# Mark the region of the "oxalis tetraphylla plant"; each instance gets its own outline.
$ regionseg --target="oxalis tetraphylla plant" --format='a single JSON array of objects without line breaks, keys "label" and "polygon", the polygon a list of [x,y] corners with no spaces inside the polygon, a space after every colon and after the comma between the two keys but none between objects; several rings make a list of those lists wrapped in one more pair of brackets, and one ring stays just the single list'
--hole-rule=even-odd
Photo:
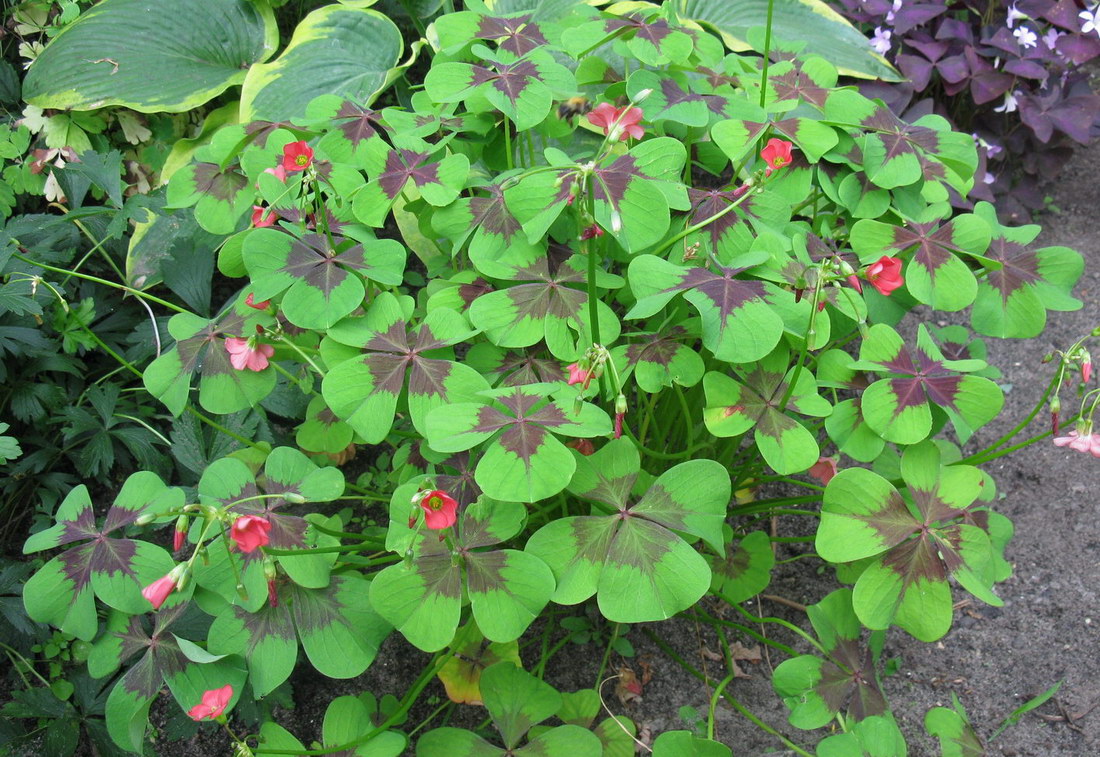
[{"label": "oxalis tetraphylla plant", "polygon": [[[328,94],[288,121],[221,126],[170,181],[169,199],[222,241],[217,265],[243,287],[213,320],[180,311],[168,324],[176,344],[144,369],[144,385],[174,416],[267,408],[297,428],[276,447],[260,442],[209,465],[191,497],[146,473],[134,474],[99,527],[86,490],[77,489],[27,551],[80,542],[45,565],[27,586],[27,612],[96,645],[88,665],[97,676],[121,674],[107,702],[107,725],[122,748],[141,750],[149,704],[164,682],[191,717],[223,718],[241,695],[262,699],[288,679],[301,649],[319,674],[344,679],[363,673],[392,629],[432,656],[398,703],[342,696],[326,717],[321,754],[371,743],[370,755],[399,755],[409,740],[397,727],[437,673],[460,701],[485,702],[498,734],[442,729],[417,737],[417,754],[572,754],[629,749],[634,727],[624,717],[597,725],[599,693],[561,695],[542,681],[558,624],[546,622],[534,675],[521,669],[518,640],[539,616],[595,597],[599,613],[613,625],[662,620],[688,610],[709,594],[756,622],[740,604],[767,587],[775,560],[772,539],[753,525],[769,516],[819,518],[813,545],[844,585],[806,611],[816,637],[795,627],[814,651],[781,663],[773,681],[800,729],[840,724],[817,754],[905,754],[905,744],[877,682],[883,635],[893,626],[928,642],[948,632],[955,590],[1000,605],[994,586],[1011,572],[1002,554],[1013,526],[992,508],[996,483],[976,466],[1011,450],[1032,416],[989,447],[964,455],[960,447],[1000,412],[1004,396],[978,336],[1031,337],[1041,333],[1049,310],[1070,310],[1083,260],[1067,247],[1034,247],[1037,228],[1003,228],[989,205],[953,215],[949,193],[968,194],[977,163],[973,140],[933,114],[910,123],[837,81],[837,71],[822,58],[727,53],[719,38],[664,6],[631,3],[604,10],[561,2],[533,13],[497,14],[478,4],[433,22],[431,69],[406,106],[375,109]],[[233,736],[243,754],[299,754],[302,742],[273,722],[254,736]],[[354,530],[327,502],[389,502],[387,526]],[[898,325],[916,305],[968,314],[971,328]],[[366,482],[347,483],[335,464],[354,450],[391,461]],[[700,735],[663,733],[650,748],[660,756],[707,748]],[[174,523],[176,556],[122,528]],[[937,719],[937,736],[962,742],[977,738],[962,716]],[[1083,341],[1069,350],[1036,413],[1085,354]],[[732,495],[768,483],[782,485],[770,500]],[[722,639],[740,624],[712,620]]]}]

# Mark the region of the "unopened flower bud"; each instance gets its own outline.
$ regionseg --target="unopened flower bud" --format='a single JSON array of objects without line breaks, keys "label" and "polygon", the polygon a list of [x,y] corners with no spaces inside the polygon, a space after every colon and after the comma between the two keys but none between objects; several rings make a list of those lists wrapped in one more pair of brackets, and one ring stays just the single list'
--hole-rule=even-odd
[{"label": "unopened flower bud", "polygon": [[615,412],[618,414],[626,414],[628,407],[626,397],[621,393],[616,397],[615,406]]},{"label": "unopened flower bud", "polygon": [[138,526],[145,526],[150,524],[154,522],[157,516],[151,513],[144,513],[135,519],[134,523]]},{"label": "unopened flower bud", "polygon": [[1083,358],[1081,366],[1081,377],[1083,383],[1087,383],[1090,381],[1092,373],[1092,363],[1090,354],[1087,350],[1083,350]]},{"label": "unopened flower bud", "polygon": [[612,208],[610,216],[610,225],[613,233],[619,233],[622,229],[622,221],[620,213],[616,210]]},{"label": "unopened flower bud", "polygon": [[1052,433],[1057,433],[1059,426],[1059,417],[1061,406],[1060,400],[1057,394],[1051,398],[1050,404]]},{"label": "unopened flower bud", "polygon": [[238,583],[235,588],[238,595],[241,600],[247,602],[249,598],[247,590],[242,583]]},{"label": "unopened flower bud", "polygon": [[303,495],[294,491],[286,491],[282,496],[288,503],[295,504],[301,504],[307,501]]},{"label": "unopened flower bud", "polygon": [[188,517],[185,515],[180,515],[176,522],[173,537],[173,551],[178,552],[183,546],[186,539],[188,527]]},{"label": "unopened flower bud", "polygon": [[647,88],[638,92],[636,96],[633,99],[633,103],[636,104],[643,102],[646,99],[652,94],[653,90],[652,88]]},{"label": "unopened flower bud", "polygon": [[190,582],[191,576],[190,565],[186,561],[178,565],[171,571],[169,575],[176,583],[176,591],[184,591]]}]

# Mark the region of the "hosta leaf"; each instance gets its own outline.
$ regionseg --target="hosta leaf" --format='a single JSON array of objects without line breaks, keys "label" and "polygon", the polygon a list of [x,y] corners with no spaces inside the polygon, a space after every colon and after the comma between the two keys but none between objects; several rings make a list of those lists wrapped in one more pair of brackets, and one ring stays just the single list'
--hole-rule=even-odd
[{"label": "hosta leaf", "polygon": [[381,137],[367,141],[360,149],[358,156],[360,166],[366,170],[370,181],[353,195],[352,208],[357,219],[368,226],[381,227],[392,206],[405,187],[412,182],[420,196],[431,205],[438,207],[447,206],[456,199],[465,183],[470,162],[463,154],[451,154],[436,160],[434,156],[436,151],[430,148],[424,149],[420,143],[406,145],[403,141],[395,139],[396,147],[392,149]]},{"label": "hosta leaf", "polygon": [[392,70],[400,58],[402,47],[401,33],[391,20],[378,11],[340,5],[329,5],[311,12],[299,22],[289,43],[278,59],[270,63],[252,66],[244,80],[241,95],[241,121],[262,119],[272,121],[288,120],[305,115],[308,103],[318,95],[331,93],[367,105],[389,84]]},{"label": "hosta leaf", "polygon": [[332,238],[334,248],[324,235],[308,234],[300,240],[280,230],[267,228],[254,231],[244,242],[244,260],[253,281],[253,297],[259,301],[284,293],[281,308],[289,321],[302,328],[327,329],[363,303],[365,289],[359,274],[385,285],[396,285],[401,281],[405,263],[405,250],[401,244],[392,240],[372,240],[364,244],[337,236]]},{"label": "hosta leaf", "polygon": [[985,220],[993,230],[993,239],[986,256],[1001,265],[1000,270],[990,270],[980,282],[972,314],[972,324],[975,331],[989,336],[1025,338],[1038,335],[1046,325],[1046,310],[1071,311],[1081,307],[1081,302],[1069,294],[1083,272],[1083,259],[1079,253],[1069,248],[1057,246],[1032,249],[1030,245],[1038,233],[1038,227],[1033,225],[1011,228],[1001,226],[991,205],[983,202],[975,205],[975,215]]},{"label": "hosta leaf", "polygon": [[744,268],[721,268],[721,275],[711,273],[707,268],[679,266],[654,256],[644,255],[632,260],[628,272],[628,282],[638,301],[625,317],[636,318],[649,316],[656,312],[678,293],[683,292],[702,317],[703,343],[718,359],[735,363],[751,362],[763,358],[775,347],[783,333],[783,322],[770,303],[782,293],[769,282],[735,278]]},{"label": "hosta leaf", "polygon": [[255,405],[270,393],[276,384],[275,370],[252,371],[235,369],[230,362],[223,338],[232,336],[246,338],[254,332],[255,321],[230,312],[213,322],[190,314],[178,314],[169,321],[169,331],[176,340],[176,345],[149,364],[142,375],[146,389],[163,402],[172,414],[178,416],[187,404],[191,387],[191,378],[196,371],[200,372],[199,401],[203,408],[217,414],[233,413]]},{"label": "hosta leaf", "polygon": [[337,416],[343,419],[368,443],[378,443],[389,433],[400,396],[408,382],[407,400],[413,425],[423,433],[428,412],[444,404],[474,400],[477,393],[488,388],[488,384],[478,372],[466,365],[445,359],[439,350],[468,338],[473,332],[458,313],[444,308],[434,309],[418,327],[410,327],[397,297],[383,292],[374,300],[366,317],[343,320],[330,330],[328,335],[336,342],[362,348],[361,356],[340,363],[330,370],[321,385],[325,400]]},{"label": "hosta leaf", "polygon": [[[277,46],[278,32],[270,7],[237,0],[165,0],[153,14],[145,0],[115,0],[85,12],[38,55],[23,85],[23,97],[41,108],[91,110],[114,104],[142,112],[183,112],[197,107],[244,79],[248,66],[268,58]],[[183,23],[164,24],[165,17]]]},{"label": "hosta leaf", "polygon": [[770,582],[771,572],[775,562],[775,558],[768,535],[761,531],[754,531],[739,540],[735,548],[731,543],[726,548],[727,556],[723,559],[712,558],[712,589],[720,593],[725,601],[732,603],[739,603],[751,598],[765,589]]}]

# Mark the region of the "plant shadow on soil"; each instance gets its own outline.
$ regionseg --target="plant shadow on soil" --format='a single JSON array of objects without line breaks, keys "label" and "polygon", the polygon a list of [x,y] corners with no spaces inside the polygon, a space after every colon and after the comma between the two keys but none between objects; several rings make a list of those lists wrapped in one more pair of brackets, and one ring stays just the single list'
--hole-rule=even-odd
[{"label": "plant shadow on soil", "polygon": [[[952,693],[958,695],[979,735],[985,740],[1013,710],[1062,679],[1062,690],[986,746],[988,755],[1004,757],[1080,757],[1100,753],[1100,609],[1100,531],[1096,527],[1094,495],[1100,491],[1100,461],[1044,441],[986,465],[1001,495],[994,508],[1011,518],[1017,531],[1005,554],[1016,570],[997,590],[1005,606],[989,608],[955,587],[956,612],[951,632],[939,642],[925,645],[895,628],[890,631],[882,657],[900,662],[898,672],[884,679],[884,689],[909,744],[910,757],[934,757],[940,748],[923,730],[923,716],[933,706],[951,704]],[[1093,172],[1100,166],[1100,144],[1081,150],[1051,193],[1059,212],[1044,214],[1040,245],[1069,245],[1085,255],[1086,270],[1074,293],[1085,305],[1073,313],[1050,313],[1046,331],[1035,340],[987,340],[990,362],[1002,369],[1007,402],[1001,416],[966,445],[967,453],[980,449],[1023,419],[1040,396],[1052,369],[1040,359],[1100,325],[1100,234],[1095,233],[1095,214],[1100,205],[1100,187]],[[614,695],[614,681],[603,686],[604,699],[614,714],[629,717],[652,738],[664,731],[687,728],[677,712],[686,705],[705,715],[713,687],[726,671],[706,654],[721,647],[708,626],[683,618],[633,627],[627,635],[638,655],[629,660],[613,655],[608,668],[627,665],[640,673],[644,662],[652,674],[640,701],[624,706]],[[319,739],[325,708],[338,695],[363,693],[402,695],[430,658],[393,633],[366,674],[346,682],[322,678],[303,659],[292,679],[294,709],[275,707],[276,720],[306,744]],[[775,654],[757,664],[743,664],[747,677],[735,679],[725,690],[755,715],[809,751],[827,731],[801,732],[786,723],[787,710],[771,689],[771,670],[780,660]],[[814,604],[838,586],[831,568],[818,573],[816,560],[801,560],[776,566],[768,592],[799,604]],[[735,757],[793,753],[723,702],[716,717],[716,738],[732,748]],[[547,666],[546,680],[563,692],[593,687],[604,646],[592,644],[565,646]],[[158,738],[152,750],[160,757],[225,757],[233,752],[224,731],[205,723],[191,736],[174,742]],[[757,600],[745,606],[752,612],[775,616],[808,628],[804,613],[773,601]],[[446,699],[441,684],[434,680],[424,691],[407,722],[417,724]],[[644,635],[643,628],[659,636],[687,662],[710,676],[708,684],[693,678]],[[488,717],[483,706],[456,706],[447,725],[475,728]],[[163,732],[175,704],[164,694],[150,713],[155,727]],[[771,625],[766,634],[802,653],[812,651],[795,635]],[[809,549],[811,545],[780,544],[779,561]],[[778,535],[796,535],[807,526],[780,519]],[[1029,437],[1048,428],[1044,410],[1025,432]],[[537,662],[538,642],[520,652],[528,669]],[[1072,389],[1063,392],[1064,416],[1075,411]],[[539,638],[542,620],[520,642]],[[707,598],[705,608],[714,615],[723,610]],[[584,614],[584,607],[564,608],[568,614]],[[729,637],[751,647],[753,639]],[[559,628],[552,630],[554,641],[566,632]],[[85,745],[77,754],[93,754]]]}]

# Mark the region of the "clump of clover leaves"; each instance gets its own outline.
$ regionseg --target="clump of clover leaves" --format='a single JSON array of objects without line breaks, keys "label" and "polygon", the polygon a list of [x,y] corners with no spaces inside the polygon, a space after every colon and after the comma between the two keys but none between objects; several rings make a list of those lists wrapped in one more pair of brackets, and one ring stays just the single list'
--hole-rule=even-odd
[{"label": "clump of clover leaves", "polygon": [[[405,716],[397,713],[397,702],[391,694],[378,698],[368,691],[357,696],[344,695],[333,699],[327,707],[322,721],[321,746],[326,749],[349,747],[355,751],[334,751],[333,754],[368,754],[372,757],[397,757],[405,752],[408,740],[404,733],[396,730],[375,731],[384,723],[399,726],[405,722]],[[272,721],[266,721],[260,729],[259,742],[261,749],[278,750],[306,750],[301,741],[283,727]],[[355,748],[358,744],[367,743],[366,737],[373,733],[369,740],[369,746]]]}]

